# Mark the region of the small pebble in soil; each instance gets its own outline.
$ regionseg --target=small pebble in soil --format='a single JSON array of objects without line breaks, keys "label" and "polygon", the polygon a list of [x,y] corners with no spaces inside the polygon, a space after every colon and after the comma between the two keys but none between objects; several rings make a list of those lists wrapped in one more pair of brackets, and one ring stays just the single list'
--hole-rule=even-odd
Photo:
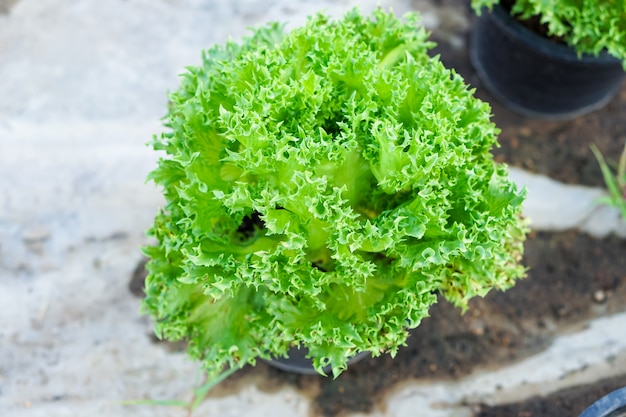
[{"label": "small pebble in soil", "polygon": [[481,336],[485,334],[485,329],[486,327],[484,322],[480,321],[476,322],[475,322],[470,325],[470,329],[473,334],[479,336]]},{"label": "small pebble in soil", "polygon": [[598,303],[604,303],[602,302],[606,301],[606,293],[602,290],[598,290],[594,292],[593,296],[593,300]]}]

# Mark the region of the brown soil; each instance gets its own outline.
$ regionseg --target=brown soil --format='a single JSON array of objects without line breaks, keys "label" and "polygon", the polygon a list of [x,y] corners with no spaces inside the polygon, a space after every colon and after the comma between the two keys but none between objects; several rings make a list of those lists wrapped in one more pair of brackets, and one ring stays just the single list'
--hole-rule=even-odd
[{"label": "brown soil", "polygon": [[[315,415],[336,416],[356,411],[369,411],[392,389],[405,381],[459,378],[481,367],[501,366],[545,349],[556,335],[585,324],[591,318],[626,310],[626,241],[615,237],[596,239],[575,231],[559,233],[533,233],[526,242],[524,263],[529,267],[529,276],[506,293],[493,292],[483,299],[474,299],[465,315],[443,300],[431,309],[431,315],[412,334],[407,345],[393,360],[388,356],[364,359],[336,379],[285,373],[262,363],[242,370],[220,385],[212,395],[223,395],[245,383],[253,383],[266,391],[289,385],[313,398]],[[447,66],[454,68],[477,89],[477,95],[492,104],[495,122],[502,130],[500,138],[501,147],[494,152],[497,160],[554,178],[564,183],[603,186],[601,172],[589,146],[594,142],[608,160],[616,161],[626,140],[626,84],[617,97],[603,109],[571,121],[559,122],[536,121],[519,116],[502,107],[483,89],[469,62],[467,51],[454,48],[445,41],[451,35],[434,32],[433,38],[440,43],[436,51]],[[518,404],[496,407],[479,406],[476,416],[486,417],[509,416],[576,416],[603,394],[626,384],[625,376],[558,393],[546,398],[532,398]],[[461,0],[439,0],[440,6],[461,9],[472,19],[468,6]],[[140,265],[131,284],[133,292],[139,294],[144,273]],[[468,33],[456,32],[466,40]]]}]

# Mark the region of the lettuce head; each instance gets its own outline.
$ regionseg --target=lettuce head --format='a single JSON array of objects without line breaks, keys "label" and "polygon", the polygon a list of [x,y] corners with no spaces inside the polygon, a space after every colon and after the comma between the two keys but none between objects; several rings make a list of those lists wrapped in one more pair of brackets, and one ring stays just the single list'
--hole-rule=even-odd
[{"label": "lettuce head", "polygon": [[282,357],[294,345],[307,348],[318,372],[329,365],[336,376],[345,368],[347,359],[362,351],[394,354],[407,338],[408,330],[419,325],[439,295],[463,308],[471,297],[485,295],[491,288],[506,289],[526,273],[519,263],[526,230],[520,213],[523,195],[510,180],[505,167],[494,162],[490,150],[496,144],[498,130],[490,120],[490,106],[475,98],[460,76],[444,67],[438,58],[427,55],[432,46],[414,14],[399,19],[380,10],[365,18],[355,9],[336,21],[321,13],[309,19],[305,26],[286,32],[279,23],[255,29],[248,38],[213,47],[204,53],[201,65],[187,68],[178,90],[171,95],[165,130],[152,144],[163,156],[149,177],[162,188],[166,201],[149,232],[155,243],[144,251],[150,257],[143,310],[154,318],[158,336],[172,340],[186,339],[190,356],[201,361],[210,373],[255,362],[256,358]]}]

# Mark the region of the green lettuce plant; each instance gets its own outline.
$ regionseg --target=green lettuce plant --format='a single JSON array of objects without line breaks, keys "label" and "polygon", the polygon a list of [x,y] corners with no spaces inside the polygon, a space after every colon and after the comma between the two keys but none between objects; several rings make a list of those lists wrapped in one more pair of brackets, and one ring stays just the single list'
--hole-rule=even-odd
[{"label": "green lettuce plant", "polygon": [[621,61],[626,70],[626,0],[480,0],[471,0],[472,7],[480,15],[482,7],[492,8],[496,4],[512,4],[510,14],[523,20],[538,16],[541,23],[547,25],[548,35],[561,39],[580,53],[598,54],[604,50]]},{"label": "green lettuce plant", "polygon": [[153,140],[154,149],[165,153],[149,177],[162,188],[167,202],[149,231],[156,243],[144,249],[149,258],[143,310],[154,317],[157,336],[173,340],[187,339],[189,355],[201,361],[210,375],[255,363],[255,359],[285,356],[291,347],[306,347],[319,373],[328,365],[336,376],[346,367],[346,360],[361,351],[395,354],[440,295],[464,309],[470,297],[485,295],[491,288],[506,289],[526,273],[520,262],[526,230],[520,214],[523,195],[509,179],[506,167],[494,163],[490,150],[496,143],[498,130],[490,121],[490,106],[475,98],[461,78],[426,53],[433,47],[415,14],[400,20],[379,10],[366,18],[355,10],[336,22],[321,13],[309,19],[305,26],[286,33],[278,23],[259,28],[239,43],[231,42],[204,52],[201,66],[187,68],[178,91],[171,94],[165,133]]}]

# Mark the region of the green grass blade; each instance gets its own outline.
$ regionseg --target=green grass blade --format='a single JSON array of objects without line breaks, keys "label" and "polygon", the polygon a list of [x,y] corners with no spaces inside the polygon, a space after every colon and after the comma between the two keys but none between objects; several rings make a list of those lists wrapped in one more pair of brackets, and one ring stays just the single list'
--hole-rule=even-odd
[{"label": "green grass blade", "polygon": [[[591,149],[599,163],[604,180],[610,196],[601,202],[607,203],[615,207],[620,211],[622,218],[626,220],[626,201],[624,198],[620,184],[621,180],[612,173],[604,158],[596,146],[592,143]],[[626,150],[620,159],[620,166],[617,170],[622,171],[626,168],[622,167],[623,164],[626,165]]]},{"label": "green grass blade", "polygon": [[206,396],[213,387],[226,379],[231,375],[236,372],[239,368],[230,368],[219,375],[214,379],[209,380],[203,385],[195,389],[194,390],[194,399],[191,406],[191,410],[195,410],[204,400]]},{"label": "green grass blade", "polygon": [[617,181],[619,186],[622,190],[626,191],[626,143],[621,154],[618,165],[617,177]]}]

